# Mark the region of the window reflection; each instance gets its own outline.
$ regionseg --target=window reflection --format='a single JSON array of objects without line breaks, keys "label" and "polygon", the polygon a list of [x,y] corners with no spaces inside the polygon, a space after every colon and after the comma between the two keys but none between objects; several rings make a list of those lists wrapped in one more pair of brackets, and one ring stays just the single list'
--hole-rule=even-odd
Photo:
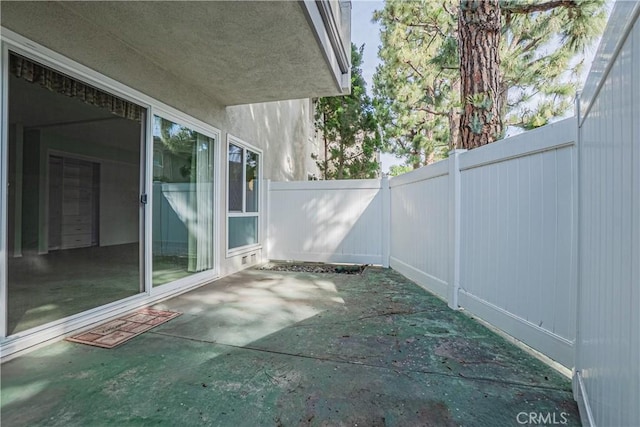
[{"label": "window reflection", "polygon": [[228,208],[229,212],[228,225],[228,250],[258,244],[258,217],[259,207],[260,159],[259,154],[234,143],[229,143],[228,148]]},{"label": "window reflection", "polygon": [[243,149],[235,145],[231,144],[229,145],[228,164],[228,191],[229,211],[236,212],[242,212],[243,208],[242,204],[243,184]]}]

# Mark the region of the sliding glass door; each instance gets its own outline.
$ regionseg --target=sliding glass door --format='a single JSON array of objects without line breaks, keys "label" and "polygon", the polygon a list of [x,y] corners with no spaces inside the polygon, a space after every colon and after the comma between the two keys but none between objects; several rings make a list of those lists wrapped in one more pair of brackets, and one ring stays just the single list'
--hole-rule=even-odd
[{"label": "sliding glass door", "polygon": [[152,266],[154,287],[166,284],[200,272],[212,270],[214,266],[213,238],[214,234],[214,193],[213,156],[216,140],[190,128],[158,116],[153,116],[153,229],[152,233],[153,247]]},{"label": "sliding glass door", "polygon": [[163,294],[211,276],[214,269],[214,209],[220,205],[214,202],[214,153],[220,132],[203,124],[188,126],[180,123],[184,117],[178,112],[150,116],[150,108],[165,109],[151,102],[145,107],[101,88],[101,84],[92,85],[60,70],[17,53],[10,52],[7,67],[6,163],[0,169],[8,177],[2,204],[7,226],[3,233],[6,274],[1,280],[0,298],[8,336],[127,299],[127,304],[137,304],[144,293],[154,298],[153,287],[162,287]]},{"label": "sliding glass door", "polygon": [[7,336],[135,295],[142,291],[141,220],[144,208],[139,199],[144,186],[141,164],[147,116],[145,108],[15,53],[10,53],[8,80],[8,112],[7,273]]}]

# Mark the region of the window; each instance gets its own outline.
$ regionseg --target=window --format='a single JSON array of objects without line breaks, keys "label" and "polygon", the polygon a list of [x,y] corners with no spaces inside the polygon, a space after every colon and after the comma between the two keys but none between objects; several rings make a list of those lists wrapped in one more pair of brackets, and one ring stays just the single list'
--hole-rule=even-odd
[{"label": "window", "polygon": [[233,251],[259,245],[259,201],[260,171],[260,154],[247,148],[244,144],[231,137],[228,147],[228,250]]},{"label": "window", "polygon": [[153,190],[153,286],[159,286],[196,273],[213,269],[214,265],[213,241],[214,237],[214,196],[213,155],[215,140],[192,129],[159,116],[153,116],[154,167]]}]

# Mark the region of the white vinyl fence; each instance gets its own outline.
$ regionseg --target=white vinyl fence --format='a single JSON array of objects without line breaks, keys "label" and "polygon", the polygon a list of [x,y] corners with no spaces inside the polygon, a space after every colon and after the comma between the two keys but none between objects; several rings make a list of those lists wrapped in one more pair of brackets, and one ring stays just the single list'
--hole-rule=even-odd
[{"label": "white vinyl fence", "polygon": [[448,159],[389,180],[282,182],[270,183],[267,256],[275,260],[358,263],[389,265],[428,290],[447,300],[452,308],[462,307],[568,367],[573,367],[573,342],[575,338],[576,258],[576,119],[569,119],[469,152],[455,151]]},{"label": "white vinyl fence", "polygon": [[492,144],[483,149],[469,151],[460,155],[460,262],[459,305],[568,367],[573,366],[573,342],[575,338],[576,252],[576,137],[577,123],[573,118]]},{"label": "white vinyl fence", "polygon": [[449,253],[451,242],[449,227],[449,195],[450,187],[448,161],[442,161],[433,165],[390,179],[391,199],[390,266],[430,291],[445,299],[448,294],[450,259]]},{"label": "white vinyl fence", "polygon": [[576,119],[569,119],[468,152],[457,150],[448,159],[390,180],[391,196],[391,236],[390,265],[428,290],[448,300],[450,307],[462,307],[568,367],[573,366],[573,342],[575,338],[576,252]]},{"label": "white vinyl fence", "polygon": [[596,56],[604,60],[595,63],[583,94],[581,103],[579,168],[580,172],[579,212],[578,329],[576,344],[576,374],[574,378],[574,393],[577,397],[584,425],[615,426],[640,426],[640,25],[638,21],[640,2],[617,2]]},{"label": "white vinyl fence", "polygon": [[[269,184],[267,247],[267,255],[269,259],[278,260],[372,264],[387,264],[383,261],[384,249],[389,247],[386,241],[388,237],[388,220],[388,187],[387,180],[346,180],[335,181],[273,182]],[[381,191],[381,187],[387,187],[386,191]]]}]

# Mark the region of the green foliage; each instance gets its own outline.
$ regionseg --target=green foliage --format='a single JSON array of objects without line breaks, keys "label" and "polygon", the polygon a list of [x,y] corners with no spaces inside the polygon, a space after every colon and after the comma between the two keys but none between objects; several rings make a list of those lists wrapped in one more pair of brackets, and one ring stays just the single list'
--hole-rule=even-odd
[{"label": "green foliage", "polygon": [[184,127],[162,118],[159,118],[160,122],[160,140],[163,145],[168,148],[170,152],[186,159],[186,163],[179,168],[181,176],[188,181],[192,179],[192,167],[193,151],[196,146],[197,138],[197,132]]},{"label": "green foliage", "polygon": [[[460,100],[458,37],[458,0],[418,1],[386,0],[384,8],[373,15],[381,27],[381,44],[378,54],[382,61],[374,77],[374,91],[376,111],[385,142],[384,149],[416,167],[442,158],[449,149],[455,146],[457,123],[461,107]],[[478,108],[486,108],[489,102],[498,102],[503,130],[509,126],[530,129],[544,125],[568,112],[572,107],[582,66],[581,55],[602,33],[606,18],[604,0],[576,0],[559,3],[530,0],[504,0],[500,2],[502,17],[501,59],[500,68],[501,75],[499,99],[493,100],[481,94],[474,95],[468,101]],[[483,123],[476,122],[472,131],[481,133]]]},{"label": "green foliage", "polygon": [[472,132],[476,134],[481,134],[483,129],[483,123],[480,119],[476,111],[472,117],[469,125],[471,129]]},{"label": "green foliage", "polygon": [[[581,56],[602,33],[606,21],[605,0],[575,0],[572,7],[557,7],[542,11],[530,11],[529,7],[537,3],[532,0],[506,0],[501,2],[503,21],[501,52],[501,60],[502,84],[506,101],[502,109],[504,125],[530,129],[544,125],[554,118],[566,114],[572,107],[583,64]],[[536,102],[531,102],[535,95]]]},{"label": "green foliage", "polygon": [[387,1],[383,11],[376,12],[373,18],[381,24],[381,45],[378,54],[382,61],[374,77],[374,90],[376,113],[384,135],[385,150],[403,159],[415,168],[442,157],[448,150],[449,128],[449,110],[458,106],[458,100],[450,96],[457,78],[457,53],[456,41],[449,36],[454,20],[450,13],[438,3],[430,1]]},{"label": "green foliage", "polygon": [[168,120],[159,117],[160,123],[160,138],[163,145],[169,149],[172,153],[179,154],[191,154],[194,146],[197,140],[197,132],[176,124]]},{"label": "green foliage", "polygon": [[393,177],[398,176],[402,174],[407,173],[413,170],[412,166],[406,165],[391,165],[389,169],[389,176]]},{"label": "green foliage", "polygon": [[351,95],[319,98],[316,104],[316,129],[320,131],[324,142],[325,157],[321,158],[314,157],[325,179],[349,179],[372,178],[378,175],[379,165],[376,159],[380,148],[381,142],[372,102],[366,92],[365,83],[361,71],[363,46],[359,48],[352,44],[351,49],[352,60],[351,71]]},{"label": "green foliage", "polygon": [[488,109],[491,105],[493,101],[490,96],[486,93],[476,93],[468,97],[468,102],[477,108]]}]

